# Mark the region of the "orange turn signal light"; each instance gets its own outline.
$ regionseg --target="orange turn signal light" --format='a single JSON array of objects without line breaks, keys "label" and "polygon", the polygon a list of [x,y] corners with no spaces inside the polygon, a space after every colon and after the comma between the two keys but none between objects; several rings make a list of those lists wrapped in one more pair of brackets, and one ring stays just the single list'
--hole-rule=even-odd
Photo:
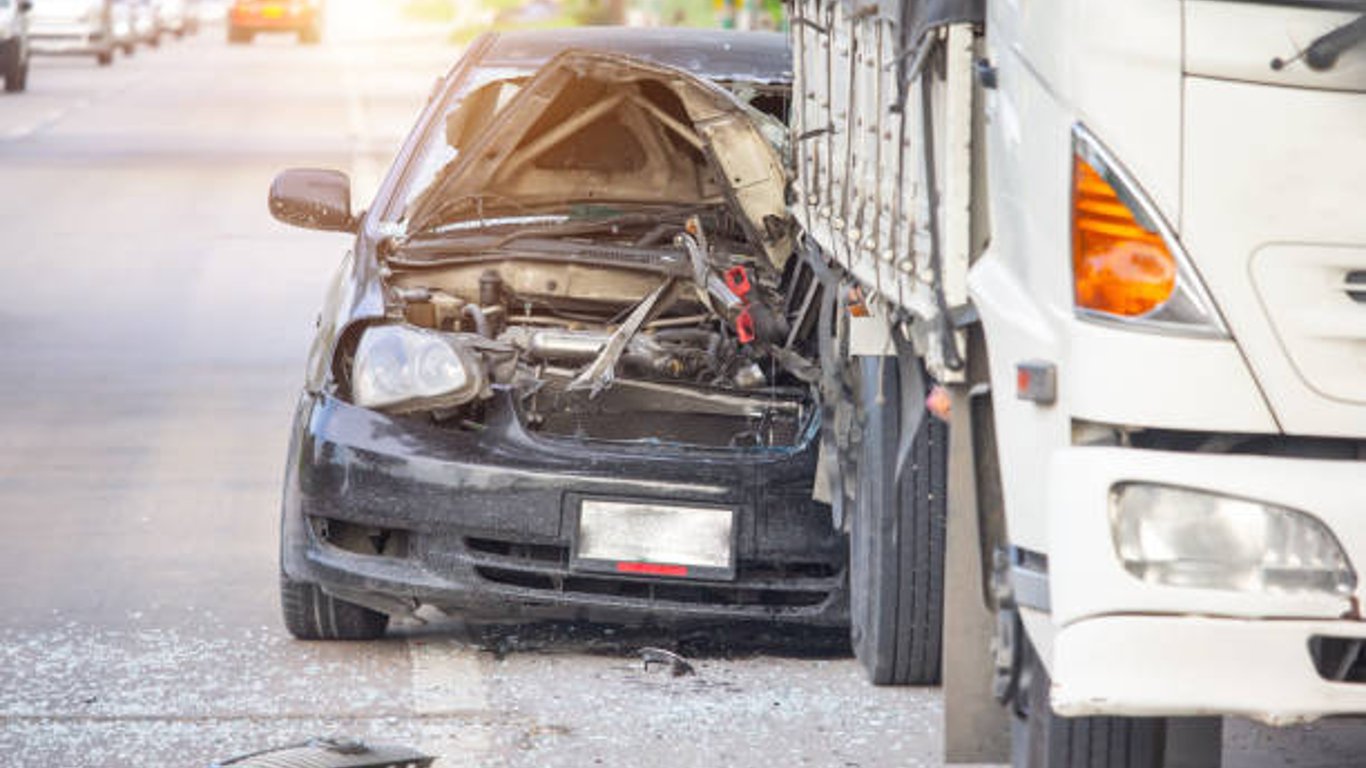
[{"label": "orange turn signal light", "polygon": [[1177,261],[1159,233],[1142,223],[1108,180],[1078,154],[1074,159],[1073,202],[1073,275],[1075,304],[1080,308],[1126,317],[1142,316],[1160,306],[1172,296],[1176,285]]}]

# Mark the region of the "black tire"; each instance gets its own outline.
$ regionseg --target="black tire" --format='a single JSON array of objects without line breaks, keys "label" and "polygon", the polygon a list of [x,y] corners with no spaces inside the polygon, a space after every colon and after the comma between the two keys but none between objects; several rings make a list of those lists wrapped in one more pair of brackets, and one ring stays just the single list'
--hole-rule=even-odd
[{"label": "black tire", "polygon": [[130,57],[134,55],[136,51],[136,45],[132,43],[128,43],[121,46],[123,54],[127,57]]},{"label": "black tire", "polygon": [[113,48],[97,53],[97,64],[102,67],[112,65],[114,58],[114,51]]},{"label": "black tire", "polygon": [[387,628],[389,617],[385,614],[326,595],[316,584],[292,580],[282,574],[280,578],[280,591],[284,622],[291,635],[300,640],[369,640],[381,637]]},{"label": "black tire", "polygon": [[[947,429],[943,423],[923,413],[905,468],[897,480],[897,465],[901,426],[900,375],[896,358],[862,358],[859,371],[858,420],[862,431],[857,457],[856,497],[850,506],[850,593],[851,639],[855,654],[870,681],[877,685],[936,685],[941,678],[946,500]],[[904,404],[923,409],[922,402]]]},{"label": "black tire", "polygon": [[4,80],[4,90],[10,93],[25,91],[27,78],[29,62],[27,58],[23,57],[21,49],[17,41],[12,41],[0,51],[0,73]]},{"label": "black tire", "polygon": [[227,41],[231,44],[247,44],[252,42],[253,34],[251,31],[229,26],[227,29]]},{"label": "black tire", "polygon": [[1165,760],[1166,720],[1162,718],[1109,717],[1088,717],[1064,718],[1054,713],[1049,700],[1050,680],[1043,665],[1025,639],[1020,639],[1026,643],[1023,662],[1025,666],[1012,713],[1012,768],[1161,768]]}]

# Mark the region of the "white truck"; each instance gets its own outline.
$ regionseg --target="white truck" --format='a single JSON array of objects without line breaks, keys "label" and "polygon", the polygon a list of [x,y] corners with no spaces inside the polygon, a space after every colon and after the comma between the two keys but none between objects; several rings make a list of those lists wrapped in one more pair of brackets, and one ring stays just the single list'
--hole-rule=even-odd
[{"label": "white truck", "polygon": [[1334,0],[795,0],[789,6],[794,61],[792,206],[806,238],[805,256],[825,285],[821,356],[825,445],[819,488],[851,535],[853,638],[857,656],[877,683],[931,683],[939,680],[942,636],[949,759],[983,760],[998,742],[982,703],[991,687],[1010,727],[1010,753],[1015,766],[1150,766],[1184,764],[1217,764],[1220,715],[1286,724],[1366,711],[1366,625],[1361,612],[1366,546],[1366,7]]}]

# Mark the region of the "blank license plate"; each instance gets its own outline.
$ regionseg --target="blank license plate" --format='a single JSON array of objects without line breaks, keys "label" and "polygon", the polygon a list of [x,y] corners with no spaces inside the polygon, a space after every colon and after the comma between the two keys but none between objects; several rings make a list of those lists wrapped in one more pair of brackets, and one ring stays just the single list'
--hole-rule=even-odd
[{"label": "blank license plate", "polygon": [[629,502],[586,499],[581,502],[571,565],[577,569],[635,575],[709,579],[734,579],[735,511],[731,509],[675,506],[642,502]]}]

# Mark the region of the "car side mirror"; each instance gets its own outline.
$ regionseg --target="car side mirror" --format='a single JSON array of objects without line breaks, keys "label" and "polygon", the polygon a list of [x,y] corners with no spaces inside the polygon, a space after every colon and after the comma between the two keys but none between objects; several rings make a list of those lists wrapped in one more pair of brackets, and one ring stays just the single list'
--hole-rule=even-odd
[{"label": "car side mirror", "polygon": [[27,13],[31,11],[33,6],[32,0],[19,0],[17,7],[20,13]]},{"label": "car side mirror", "polygon": [[270,188],[269,199],[270,213],[278,220],[289,225],[318,230],[355,232],[358,223],[357,218],[351,214],[350,183],[346,174],[335,170],[296,168],[283,171],[276,176]]}]

